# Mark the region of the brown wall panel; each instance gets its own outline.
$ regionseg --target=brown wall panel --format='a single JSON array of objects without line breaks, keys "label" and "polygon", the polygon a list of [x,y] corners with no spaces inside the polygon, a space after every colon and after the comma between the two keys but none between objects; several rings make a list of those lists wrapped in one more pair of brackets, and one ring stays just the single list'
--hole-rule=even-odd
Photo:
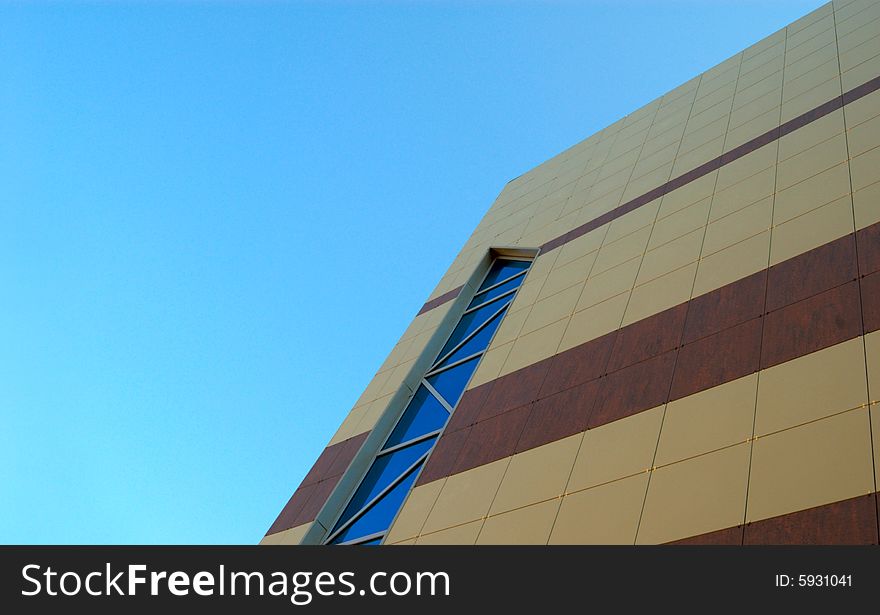
[{"label": "brown wall panel", "polygon": [[495,385],[490,390],[477,418],[480,421],[522,406],[536,400],[544,380],[549,370],[551,360],[547,359],[513,372],[494,381]]},{"label": "brown wall panel", "polygon": [[562,439],[586,430],[589,418],[598,394],[601,380],[595,379],[542,399],[533,404],[515,451],[520,452]]},{"label": "brown wall panel", "polygon": [[854,235],[850,234],[769,268],[766,308],[768,312],[787,306],[858,278],[858,271]]},{"label": "brown wall panel", "polygon": [[465,427],[471,425],[477,421],[480,412],[492,387],[495,385],[493,380],[472,389],[465,391],[446,427],[446,431],[454,431]]},{"label": "brown wall panel", "polygon": [[748,524],[745,526],[744,544],[772,545],[793,544],[878,544],[877,512],[874,494],[862,496]]},{"label": "brown wall panel", "polygon": [[668,396],[676,357],[676,351],[670,351],[650,359],[608,374],[603,378],[599,394],[587,425],[591,428],[608,423],[665,403]]},{"label": "brown wall panel", "polygon": [[[862,332],[858,284],[862,285],[867,330],[880,329],[880,271],[798,300],[802,296],[853,275],[853,234],[812,250],[788,270],[781,262],[771,277],[766,269],[653,316],[578,346],[466,392],[419,481],[421,485],[459,470],[455,456],[464,445],[461,428],[495,417],[498,421],[481,429],[499,432],[506,421],[519,438],[513,452],[527,450],[692,394],[855,337]],[[762,316],[768,283],[790,286],[788,275],[797,276],[804,291],[786,287],[775,294],[775,304],[796,301]],[[491,455],[510,454],[510,438],[502,446],[492,445],[479,453],[486,463],[500,459]],[[624,356],[640,358],[673,345],[673,349],[656,356],[606,373],[614,355],[612,367],[630,362]],[[531,408],[525,415],[510,412],[511,408]],[[681,331],[683,345],[674,349],[677,332]],[[469,436],[469,446],[477,449],[477,436]],[[474,461],[462,461],[461,467],[470,466]],[[641,343],[650,347],[640,351]]]},{"label": "brown wall panel", "polygon": [[550,361],[550,367],[539,394],[540,399],[599,377],[605,373],[607,364],[617,336],[617,331],[613,332],[555,355]]},{"label": "brown wall panel", "polygon": [[419,311],[417,315],[420,315],[456,298],[460,293],[464,286],[460,286],[437,297],[436,298],[425,303]]},{"label": "brown wall panel", "polygon": [[744,322],[761,316],[764,312],[764,307],[768,272],[764,270],[695,298],[690,301],[682,342],[686,344]]},{"label": "brown wall panel", "polygon": [[608,366],[608,371],[612,372],[617,370],[653,357],[677,347],[680,343],[689,304],[685,303],[666,310],[620,329]]},{"label": "brown wall panel", "polygon": [[528,418],[531,405],[526,405],[509,411],[505,413],[479,422],[473,425],[458,457],[455,466],[454,473],[462,472],[491,462],[513,454],[518,440]]},{"label": "brown wall panel", "polygon": [[761,347],[762,318],[756,318],[683,346],[680,350],[669,400],[675,400],[724,383],[749,374],[758,371]]},{"label": "brown wall panel", "polygon": [[880,270],[860,279],[860,286],[865,333],[873,332],[880,329]]},{"label": "brown wall panel", "polygon": [[880,224],[874,224],[856,232],[856,237],[858,253],[859,273],[863,276],[880,271]]},{"label": "brown wall panel", "polygon": [[313,484],[322,480],[327,477],[332,476],[331,470],[336,459],[342,448],[342,443],[337,443],[339,444],[326,447],[301,483],[301,486]]},{"label": "brown wall panel", "polygon": [[862,333],[861,312],[858,282],[850,282],[767,314],[765,318],[761,362],[761,368],[773,366],[853,338]]},{"label": "brown wall panel", "polygon": [[314,490],[315,483],[306,486],[302,486],[295,491],[267,532],[267,535],[279,532],[296,526],[295,521]]},{"label": "brown wall panel", "polygon": [[318,482],[314,485],[310,496],[293,521],[292,528],[314,520],[329,497],[341,477],[341,475]]},{"label": "brown wall panel", "polygon": [[450,475],[454,473],[458,457],[473,427],[469,426],[455,431],[445,431],[438,440],[417,480],[416,485],[421,485]]},{"label": "brown wall panel", "polygon": [[674,541],[666,544],[677,545],[734,545],[741,546],[743,542],[744,526],[740,525],[733,527],[724,529]]}]

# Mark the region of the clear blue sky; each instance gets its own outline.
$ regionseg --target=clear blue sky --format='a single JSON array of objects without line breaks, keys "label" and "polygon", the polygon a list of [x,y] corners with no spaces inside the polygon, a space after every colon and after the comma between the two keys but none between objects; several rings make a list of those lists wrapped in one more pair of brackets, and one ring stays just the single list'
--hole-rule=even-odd
[{"label": "clear blue sky", "polygon": [[260,539],[505,182],[821,4],[792,0],[783,2],[362,2],[3,3],[0,7],[0,543],[255,543]]}]

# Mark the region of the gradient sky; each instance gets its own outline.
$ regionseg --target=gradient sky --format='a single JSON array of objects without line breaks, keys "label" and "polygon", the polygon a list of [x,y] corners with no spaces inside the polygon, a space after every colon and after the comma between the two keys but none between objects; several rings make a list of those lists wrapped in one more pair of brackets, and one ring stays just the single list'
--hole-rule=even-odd
[{"label": "gradient sky", "polygon": [[817,1],[752,2],[260,2],[0,3],[0,543],[255,543],[260,539],[492,202],[507,181],[820,5]]}]

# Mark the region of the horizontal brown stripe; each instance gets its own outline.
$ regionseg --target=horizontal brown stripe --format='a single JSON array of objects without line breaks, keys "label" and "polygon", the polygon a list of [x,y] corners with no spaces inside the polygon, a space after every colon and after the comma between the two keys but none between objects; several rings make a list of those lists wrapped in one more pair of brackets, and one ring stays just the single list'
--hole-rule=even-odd
[{"label": "horizontal brown stripe", "polygon": [[714,545],[718,544],[737,545],[877,545],[878,541],[877,493],[873,493],[771,518],[674,541],[666,544],[681,545]]},{"label": "horizontal brown stripe", "polygon": [[666,544],[675,545],[734,545],[741,546],[743,543],[744,526],[740,525],[733,527],[724,529],[674,541]]},{"label": "horizontal brown stripe", "polygon": [[365,432],[336,444],[326,447],[300,485],[293,494],[265,535],[272,534],[313,521],[343,474],[361,447],[369,432]]},{"label": "horizontal brown stripe", "polygon": [[823,117],[844,106],[880,89],[880,76],[871,80],[804,113],[685,173],[646,193],[641,195],[590,221],[547,242],[541,246],[541,254],[551,251],[668,193],[684,186],[710,173]]},{"label": "horizontal brown stripe", "polygon": [[[669,181],[660,186],[640,195],[584,224],[542,244],[540,254],[549,252],[655,200],[704,176],[825,116],[880,89],[880,76],[873,79],[798,116]],[[462,287],[460,287],[424,304],[419,315],[457,297]]]},{"label": "horizontal brown stripe", "polygon": [[419,311],[417,315],[418,316],[456,298],[460,293],[464,286],[460,286],[443,294],[425,303]]},{"label": "horizontal brown stripe", "polygon": [[858,264],[873,269],[872,252],[880,252],[880,223],[854,234],[850,234],[720,288],[465,392],[417,483],[422,484],[582,432],[731,381],[762,369],[844,342],[880,326],[880,270],[865,276]]}]

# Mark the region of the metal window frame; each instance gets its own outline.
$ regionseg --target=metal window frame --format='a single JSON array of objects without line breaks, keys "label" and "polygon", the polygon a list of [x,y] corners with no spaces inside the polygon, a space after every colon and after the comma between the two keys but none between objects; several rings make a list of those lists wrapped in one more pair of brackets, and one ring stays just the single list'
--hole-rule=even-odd
[{"label": "metal window frame", "polygon": [[462,316],[466,315],[470,313],[478,310],[482,308],[500,300],[510,295],[515,294],[519,287],[511,290],[490,299],[478,305],[473,306],[466,309],[462,314]]},{"label": "metal window frame", "polygon": [[[494,312],[481,324],[458,343],[444,355],[434,361],[431,366],[430,371],[425,374],[426,377],[443,370],[446,366],[440,369],[434,369],[440,364],[457,351],[492,322],[497,316],[511,305],[512,299],[505,302],[504,305]],[[514,289],[514,292],[519,289]],[[492,302],[487,302],[487,304]]]},{"label": "metal window frame", "polygon": [[[496,288],[512,280],[517,277],[523,276],[531,269],[528,266],[527,268],[511,276],[475,293],[473,299]],[[516,260],[514,259],[502,259],[505,260]],[[498,261],[498,258],[494,259]]]},{"label": "metal window frame", "polygon": [[[420,473],[424,465],[420,469],[418,466],[425,463],[435,447],[431,447],[393,481],[363,506],[336,530],[319,542],[323,545],[330,545],[333,539],[343,532],[354,522],[365,514],[379,500],[414,471]],[[476,296],[516,277],[527,275],[540,251],[536,251],[530,256],[510,255],[490,250],[490,261],[481,279],[481,286],[497,260],[526,261],[531,264],[526,269],[488,288],[475,293],[471,298],[471,303]],[[497,333],[497,328],[484,350],[462,359],[442,369],[426,372],[422,378],[420,384],[424,385],[433,396],[441,403],[451,416],[461,398],[453,405],[449,404],[425,378],[431,375],[444,371],[481,355],[488,349]],[[397,445],[386,450],[381,448],[370,459],[363,474],[335,516],[333,522],[327,525],[331,528],[335,526],[353,499],[364,478],[380,455],[392,452],[397,449]],[[403,506],[403,503],[386,530],[346,541],[334,546],[355,545],[381,537],[383,541],[388,532],[393,525]],[[416,444],[418,440],[439,437],[445,429],[449,422],[448,417],[446,422],[441,429],[400,444],[401,449],[404,445]],[[516,296],[514,296],[502,307],[459,344],[464,342],[486,326],[498,313],[511,305]],[[401,414],[389,432],[386,442],[390,437],[414,397],[418,386],[407,401]],[[509,294],[515,295],[522,286],[522,283],[515,289],[482,304],[487,305]],[[462,313],[450,332],[450,336],[464,315],[476,308],[470,308]],[[440,358],[435,358],[431,365],[432,367],[441,362]],[[454,349],[446,353],[442,359],[446,358]],[[408,495],[404,499],[404,504]]]},{"label": "metal window frame", "polygon": [[[403,472],[365,504],[356,512],[343,524],[326,539],[325,544],[329,544],[334,538],[347,529],[357,520],[361,518],[367,512],[390,491],[417,469],[419,465],[426,460],[432,449],[430,449],[424,453]],[[348,502],[339,515],[340,517],[345,511],[352,498],[349,498]],[[370,467],[373,467],[371,462]]]},{"label": "metal window frame", "polygon": [[376,455],[376,459],[383,455],[394,452],[401,449],[418,443],[422,441],[441,434],[442,428],[433,431],[389,447],[381,449]]}]

